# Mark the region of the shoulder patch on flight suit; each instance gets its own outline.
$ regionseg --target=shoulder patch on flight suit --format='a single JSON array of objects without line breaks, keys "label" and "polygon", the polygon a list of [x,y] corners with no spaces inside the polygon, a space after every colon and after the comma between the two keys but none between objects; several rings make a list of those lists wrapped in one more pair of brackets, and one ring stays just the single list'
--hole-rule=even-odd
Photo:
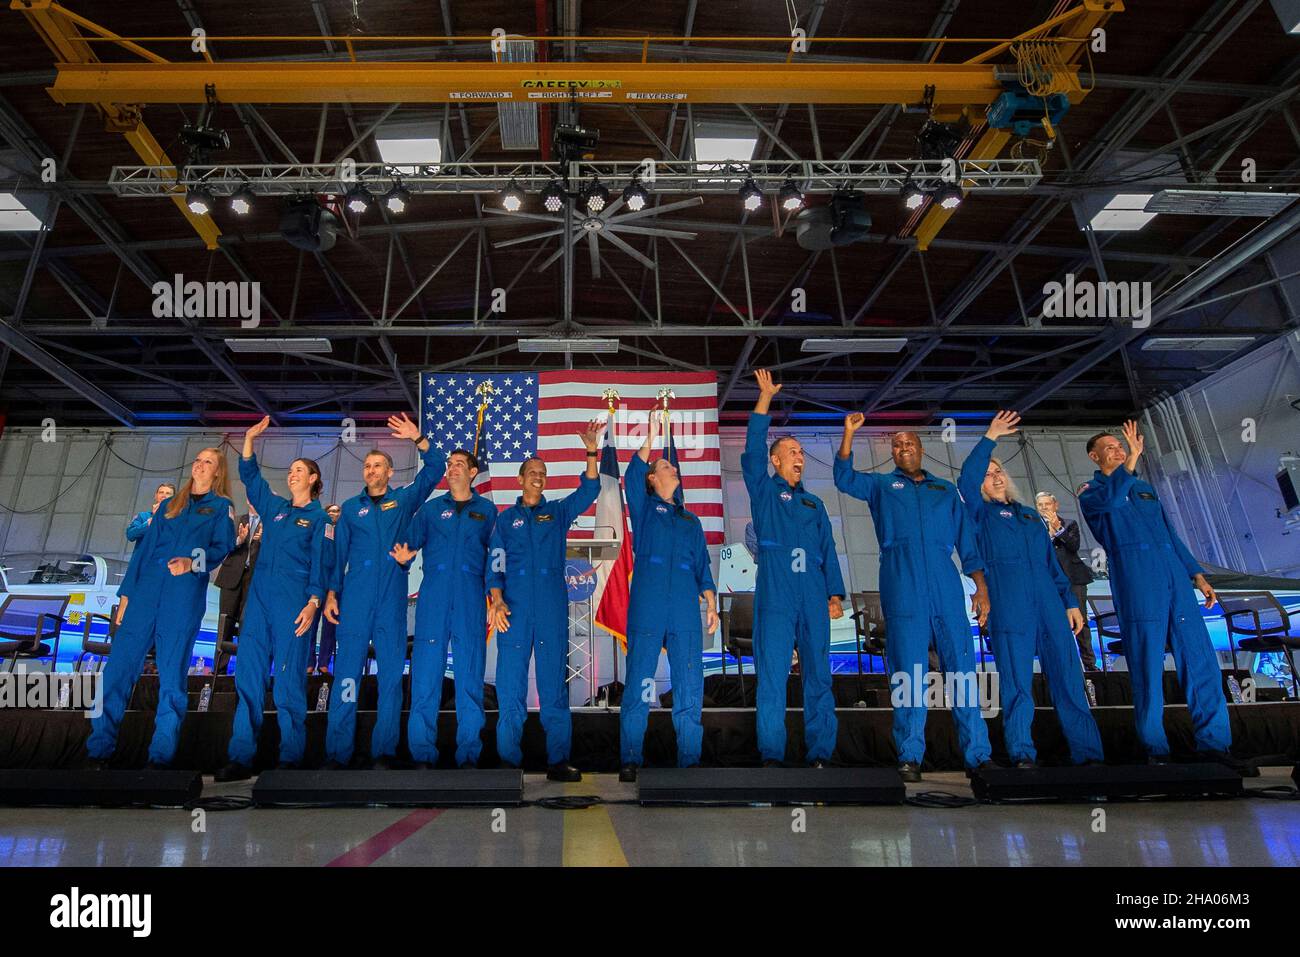
[{"label": "shoulder patch on flight suit", "polygon": [[554,520],[554,516],[548,513],[544,513],[537,515],[536,520],[538,522],[549,522]]},{"label": "shoulder patch on flight suit", "polygon": [[482,513],[476,512],[471,510],[468,514],[470,519],[480,521],[485,521],[487,516]]},{"label": "shoulder patch on flight suit", "polygon": [[304,518],[299,518],[295,520],[298,527],[310,527],[312,523],[310,519]]},{"label": "shoulder patch on flight suit", "polygon": [[380,511],[386,511],[391,509],[397,507],[398,503],[396,500],[389,500],[380,504]]},{"label": "shoulder patch on flight suit", "polygon": [[801,503],[805,506],[815,510],[817,509],[817,505],[812,501],[808,499],[801,499]]}]

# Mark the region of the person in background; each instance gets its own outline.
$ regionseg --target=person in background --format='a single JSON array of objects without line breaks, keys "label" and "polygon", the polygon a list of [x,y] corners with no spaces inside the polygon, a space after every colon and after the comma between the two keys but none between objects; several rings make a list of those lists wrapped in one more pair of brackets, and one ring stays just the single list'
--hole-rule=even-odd
[{"label": "person in background", "polygon": [[126,531],[126,537],[129,542],[136,542],[142,538],[150,524],[153,516],[162,502],[175,495],[176,490],[174,484],[163,482],[157,487],[152,508],[138,513],[129,525]]},{"label": "person in background", "polygon": [[991,604],[988,629],[997,665],[1006,749],[1016,768],[1036,768],[1037,754],[1031,731],[1035,710],[1033,695],[1034,660],[1037,656],[1074,764],[1100,763],[1103,759],[1102,744],[1089,705],[1073,637],[1083,619],[1037,513],[1021,503],[1013,480],[993,453],[998,439],[1017,433],[1020,416],[1012,411],[998,412],[961,467],[957,486],[976,532],[976,543],[985,564]]},{"label": "person in background", "polygon": [[235,547],[222,563],[213,580],[219,589],[219,622],[224,622],[224,628],[218,636],[214,656],[213,675],[219,675],[227,673],[230,655],[220,650],[221,643],[230,641],[231,637],[240,633],[252,577],[259,555],[263,529],[260,514],[250,501],[248,512],[238,517]]},{"label": "person in background", "polygon": [[298,768],[305,750],[306,689],[305,662],[310,649],[310,632],[323,597],[325,569],[323,559],[327,520],[318,500],[322,485],[319,466],[312,459],[298,458],[291,463],[287,476],[288,499],[272,493],[253,451],[253,442],[271,424],[269,415],[246,431],[238,470],[251,505],[257,503],[269,522],[262,558],[263,572],[253,581],[241,635],[235,681],[238,702],[228,749],[228,764],[217,772],[215,779],[226,783],[250,778],[261,725],[269,670],[275,673],[272,690],[280,732],[278,768]]},{"label": "person in background", "polygon": [[201,448],[191,467],[191,475],[175,496],[167,499],[135,550],[118,591],[119,599],[113,649],[103,672],[102,713],[92,720],[92,730],[86,744],[91,767],[104,768],[117,745],[118,732],[130,693],[149,649],[156,647],[159,682],[159,698],[148,759],[148,769],[167,769],[173,762],[187,705],[186,676],[205,609],[210,568],[224,559],[234,545],[233,506],[230,500],[226,461],[220,449]]},{"label": "person in background", "polygon": [[[314,654],[308,654],[308,674],[328,674],[331,660],[334,654],[336,639],[336,625],[321,614],[319,618],[319,644]],[[332,536],[327,539],[324,548],[324,559],[326,567],[326,581],[331,571],[334,558],[334,541]],[[332,502],[325,508],[330,525],[337,525],[342,506]]]},{"label": "person in background", "polygon": [[1088,625],[1087,586],[1093,579],[1091,571],[1079,556],[1080,530],[1077,522],[1063,520],[1059,515],[1059,503],[1055,496],[1048,492],[1039,492],[1035,497],[1035,506],[1051,537],[1057,559],[1068,580],[1082,617],[1082,623],[1075,636],[1084,670],[1093,672],[1097,667],[1097,660],[1092,644],[1092,636]]}]

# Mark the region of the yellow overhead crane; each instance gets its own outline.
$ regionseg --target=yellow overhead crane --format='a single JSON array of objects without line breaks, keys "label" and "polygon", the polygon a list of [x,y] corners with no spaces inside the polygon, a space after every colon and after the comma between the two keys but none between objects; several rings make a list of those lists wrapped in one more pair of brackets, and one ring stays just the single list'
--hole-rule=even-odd
[{"label": "yellow overhead crane", "polygon": [[[986,109],[1005,89],[1003,81],[1015,68],[990,62],[1011,55],[1012,44],[1032,40],[1050,43],[1073,84],[1071,103],[1086,95],[1077,78],[1090,33],[1123,8],[1123,0],[1087,0],[1011,39],[945,38],[937,42],[987,48],[962,63],[798,63],[791,37],[690,37],[691,44],[781,44],[790,51],[784,63],[650,62],[650,43],[681,41],[681,37],[509,37],[510,41],[625,40],[644,44],[641,62],[405,62],[357,61],[356,48],[364,44],[492,42],[496,37],[346,36],[330,38],[349,52],[347,61],[215,63],[206,44],[228,42],[276,45],[322,43],[323,36],[207,36],[201,45],[202,59],[173,63],[142,44],[194,45],[194,36],[122,37],[51,0],[11,0],[11,9],[21,12],[57,57],[55,84],[47,91],[59,104],[90,103],[104,115],[107,130],[121,132],[146,165],[176,168],[142,121],[143,104],[205,103],[208,84],[222,103],[397,103],[542,102],[573,97],[590,104],[721,103],[931,104],[933,117],[948,121]],[[1009,132],[986,128],[964,158],[996,158],[1010,139]],[[914,232],[923,251],[952,212],[931,204]],[[211,249],[221,234],[209,216],[191,213],[179,193],[172,199]],[[934,43],[934,38],[833,38],[804,38],[804,44]],[[101,43],[113,44],[142,58],[141,63],[104,63],[93,51]]]}]

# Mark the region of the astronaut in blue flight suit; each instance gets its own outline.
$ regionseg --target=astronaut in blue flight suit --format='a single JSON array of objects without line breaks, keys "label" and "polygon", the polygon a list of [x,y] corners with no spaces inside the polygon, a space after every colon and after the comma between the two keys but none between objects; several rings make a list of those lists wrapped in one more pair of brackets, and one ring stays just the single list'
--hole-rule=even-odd
[{"label": "astronaut in blue flight suit", "polygon": [[619,781],[632,782],[642,761],[650,700],[654,695],[654,676],[662,649],[667,648],[673,691],[673,719],[679,767],[693,767],[700,763],[702,744],[703,663],[699,603],[702,597],[707,604],[706,623],[708,634],[715,633],[718,623],[716,591],[701,521],[675,497],[681,484],[678,470],[664,457],[650,463],[651,450],[658,436],[662,412],[650,413],[646,441],[627,467],[624,481],[636,570],[631,579],[627,642],[627,681],[620,712],[621,769]]},{"label": "astronaut in blue flight suit", "polygon": [[1144,440],[1133,420],[1123,426],[1124,443],[1108,432],[1090,438],[1086,452],[1098,466],[1093,478],[1081,488],[1079,503],[1085,519],[1106,554],[1115,606],[1123,633],[1124,651],[1131,680],[1137,731],[1152,764],[1168,764],[1170,747],[1163,726],[1163,674],[1166,643],[1172,648],[1179,679],[1185,689],[1197,751],[1203,757],[1225,763],[1245,773],[1259,772],[1230,757],[1231,733],[1219,667],[1205,623],[1188,583],[1201,590],[1208,610],[1218,599],[1197,562],[1171,526],[1152,485],[1135,477],[1137,463],[1144,450]]},{"label": "astronaut in blue flight suit", "polygon": [[1033,660],[1037,653],[1074,764],[1103,761],[1100,737],[1085,695],[1084,678],[1074,637],[1083,626],[1083,616],[1037,510],[1017,501],[1014,484],[993,454],[998,438],[1016,433],[1020,417],[1014,412],[999,412],[962,465],[957,485],[975,529],[978,548],[984,562],[991,603],[988,630],[997,666],[1005,745],[1016,768],[1034,768],[1037,756],[1030,731],[1034,715]]},{"label": "astronaut in blue flight suit", "polygon": [[113,649],[103,674],[103,713],[93,721],[87,749],[92,767],[104,767],[116,746],[118,729],[131,691],[149,649],[155,646],[159,679],[159,698],[148,759],[149,768],[168,768],[174,759],[179,731],[187,706],[186,674],[205,609],[209,575],[234,547],[233,513],[224,455],[217,448],[200,449],[191,467],[191,475],[176,495],[163,501],[137,546],[118,590],[119,603]]},{"label": "astronaut in blue flight suit", "polygon": [[491,540],[488,583],[492,599],[489,615],[498,641],[496,676],[499,708],[496,732],[498,754],[504,767],[522,766],[521,736],[526,715],[526,697],[530,656],[536,655],[536,678],[541,720],[547,742],[548,780],[581,781],[581,773],[570,762],[572,732],[567,683],[567,587],[564,576],[567,529],[595,500],[599,491],[597,446],[606,422],[594,419],[580,436],[586,448],[586,469],[576,490],[562,499],[548,501],[544,495],[547,477],[546,465],[539,457],[526,460],[521,466],[519,480],[522,492],[515,505],[499,513]]},{"label": "astronaut in blue flight suit", "polygon": [[387,419],[393,437],[414,441],[424,463],[409,486],[391,488],[392,460],[386,453],[374,449],[364,457],[363,469],[364,491],[343,503],[341,515],[335,527],[334,554],[324,611],[327,620],[338,625],[334,680],[331,688],[326,739],[327,770],[346,767],[353,757],[357,701],[369,644],[374,645],[378,671],[379,695],[376,721],[368,750],[375,768],[393,768],[399,739],[407,629],[407,570],[391,555],[395,544],[403,538],[410,519],[443,476],[446,457],[423,436],[419,426],[404,414]]},{"label": "astronaut in blue flight suit", "polygon": [[161,483],[156,489],[152,509],[139,512],[131,522],[126,531],[125,536],[129,542],[136,542],[143,538],[160,504],[167,499],[175,495],[175,486],[170,483]]},{"label": "astronaut in blue flight suit", "polygon": [[[756,370],[759,398],[748,422],[746,444],[741,463],[758,542],[754,616],[754,658],[758,674],[757,715],[758,746],[765,766],[780,766],[786,752],[787,683],[794,649],[798,648],[804,696],[804,726],[807,760],[814,768],[827,766],[835,750],[838,726],[832,690],[830,658],[830,620],[843,617],[842,599],[846,593],[829,520],[822,501],[803,487],[804,452],[798,440],[786,435],[767,445],[770,401],[780,390],[767,370]],[[775,474],[768,474],[769,461]]]},{"label": "astronaut in blue flight suit", "polygon": [[[836,488],[868,503],[881,550],[880,593],[887,628],[886,655],[891,674],[894,739],[904,781],[919,781],[925,746],[926,707],[923,691],[929,646],[935,646],[946,680],[955,675],[954,698],[959,690],[968,695],[976,680],[969,618],[964,609],[964,589],[951,557],[955,548],[965,572],[977,585],[971,608],[981,625],[988,618],[989,604],[983,561],[976,546],[975,531],[954,485],[922,469],[923,445],[914,432],[897,432],[891,442],[895,470],[891,473],[856,472],[853,467],[852,438],[866,420],[860,412],[848,415],[834,473]],[[959,743],[967,769],[993,766],[987,731],[977,701],[954,701],[953,713]]]},{"label": "astronaut in blue flight suit", "polygon": [[408,566],[420,549],[424,549],[423,575],[418,597],[412,663],[411,707],[408,722],[408,746],[418,768],[431,768],[438,762],[437,727],[449,641],[453,654],[457,724],[456,764],[462,769],[477,767],[482,747],[481,732],[485,723],[483,697],[486,656],[488,549],[498,512],[493,502],[470,487],[480,468],[472,452],[457,448],[448,455],[446,474],[449,491],[424,503],[412,518],[405,539],[392,552],[398,561]]},{"label": "astronaut in blue flight suit", "polygon": [[253,442],[271,423],[268,415],[246,432],[238,470],[249,500],[263,518],[264,528],[256,572],[252,579],[239,638],[235,682],[238,700],[228,752],[228,764],[216,773],[216,781],[235,781],[250,778],[263,716],[268,670],[274,663],[273,695],[280,732],[278,768],[297,768],[302,760],[306,742],[306,670],[315,616],[322,602],[327,571],[325,560],[329,521],[318,499],[322,486],[319,466],[312,459],[298,458],[291,463],[287,476],[288,499],[273,494],[253,452]]}]

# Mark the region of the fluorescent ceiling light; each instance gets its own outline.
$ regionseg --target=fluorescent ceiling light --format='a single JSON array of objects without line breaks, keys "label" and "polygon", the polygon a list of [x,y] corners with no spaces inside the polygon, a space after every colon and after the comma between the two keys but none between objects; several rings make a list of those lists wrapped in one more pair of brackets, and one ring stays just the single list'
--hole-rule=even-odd
[{"label": "fluorescent ceiling light", "polygon": [[402,172],[413,175],[417,166],[437,166],[441,160],[441,121],[433,117],[424,117],[382,124],[375,132],[374,137],[381,159],[385,164],[400,167]]},{"label": "fluorescent ceiling light", "polygon": [[619,340],[607,338],[537,338],[537,339],[518,339],[518,350],[523,353],[616,353],[619,349]]},{"label": "fluorescent ceiling light", "polygon": [[1234,352],[1251,344],[1256,340],[1256,336],[1238,336],[1224,335],[1222,336],[1192,337],[1154,337],[1145,340],[1141,347],[1142,351],[1194,351],[1217,352]]},{"label": "fluorescent ceiling light", "polygon": [[[753,158],[758,141],[757,132],[753,124],[745,122],[700,121],[695,123],[692,133],[692,143],[695,161],[702,163],[746,162]],[[721,182],[724,180],[706,180],[703,182]]]},{"label": "fluorescent ceiling light", "polygon": [[0,231],[36,231],[42,229],[42,224],[39,218],[30,211],[27,206],[12,193],[0,192]]},{"label": "fluorescent ceiling light", "polygon": [[1290,34],[1300,34],[1300,0],[1271,0],[1274,10],[1285,31]]},{"label": "fluorescent ceiling light", "polygon": [[225,343],[232,352],[245,353],[332,353],[332,344],[328,339],[322,338],[225,338]]},{"label": "fluorescent ceiling light", "polygon": [[894,338],[815,338],[802,340],[801,352],[846,354],[849,353],[897,353],[905,347],[908,340],[904,336]]},{"label": "fluorescent ceiling light", "polygon": [[1156,193],[1146,206],[1147,212],[1188,215],[1237,216],[1251,216],[1270,217],[1287,208],[1300,194],[1292,192],[1247,191],[1198,189],[1165,189]]},{"label": "fluorescent ceiling light", "polygon": [[1157,214],[1146,212],[1147,203],[1152,199],[1153,193],[1122,193],[1116,195],[1098,212],[1091,218],[1090,225],[1094,231],[1131,231],[1138,230],[1145,226]]}]

